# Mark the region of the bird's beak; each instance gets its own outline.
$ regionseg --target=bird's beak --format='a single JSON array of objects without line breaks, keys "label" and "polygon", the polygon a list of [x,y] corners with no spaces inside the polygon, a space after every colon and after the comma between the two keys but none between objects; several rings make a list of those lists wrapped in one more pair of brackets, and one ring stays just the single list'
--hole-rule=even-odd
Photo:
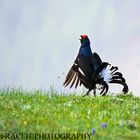
[{"label": "bird's beak", "polygon": [[81,42],[82,38],[81,35],[79,39]]}]

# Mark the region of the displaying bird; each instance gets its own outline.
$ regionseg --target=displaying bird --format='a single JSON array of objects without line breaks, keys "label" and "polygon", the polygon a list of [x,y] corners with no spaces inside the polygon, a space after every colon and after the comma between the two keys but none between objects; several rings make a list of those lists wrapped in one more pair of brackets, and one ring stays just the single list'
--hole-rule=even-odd
[{"label": "displaying bird", "polygon": [[[90,45],[90,41],[87,35],[81,35],[81,36],[80,40],[81,44],[78,55],[77,56],[74,62],[74,63],[70,69],[63,84],[66,88],[66,86],[70,85],[70,89],[71,87],[75,86],[76,89],[79,86],[84,85],[84,87],[88,89],[87,93],[83,96],[88,95],[89,95],[89,93],[92,89],[95,96],[96,94],[96,89],[100,90],[100,95],[105,96],[108,91],[109,88],[108,83],[115,83],[123,85],[123,92],[126,93],[128,92],[128,87],[122,74],[118,71],[118,67],[114,66],[112,66],[107,62],[102,62],[101,58],[99,56],[96,52],[92,53]],[[96,86],[99,85],[99,87]]]}]

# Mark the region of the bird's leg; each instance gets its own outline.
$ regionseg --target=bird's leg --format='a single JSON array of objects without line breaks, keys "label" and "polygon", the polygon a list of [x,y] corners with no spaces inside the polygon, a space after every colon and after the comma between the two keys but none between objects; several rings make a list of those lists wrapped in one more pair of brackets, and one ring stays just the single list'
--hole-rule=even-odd
[{"label": "bird's leg", "polygon": [[96,96],[96,89],[94,87],[93,91],[93,95]]},{"label": "bird's leg", "polygon": [[92,91],[90,89],[86,92],[87,93],[82,96],[85,97],[86,95],[89,96],[89,92]]}]

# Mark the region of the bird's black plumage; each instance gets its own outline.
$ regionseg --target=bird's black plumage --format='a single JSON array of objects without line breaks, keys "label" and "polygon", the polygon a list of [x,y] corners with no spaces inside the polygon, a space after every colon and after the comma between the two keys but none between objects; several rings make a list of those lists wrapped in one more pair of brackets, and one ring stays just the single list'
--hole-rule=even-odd
[{"label": "bird's black plumage", "polygon": [[81,46],[78,55],[75,60],[74,63],[70,69],[63,84],[65,86],[71,85],[70,86],[70,88],[74,86],[77,88],[77,86],[84,85],[88,90],[88,92],[84,95],[89,95],[89,93],[92,89],[94,91],[94,95],[96,95],[96,91],[97,87],[96,86],[97,84],[101,86],[102,87],[100,93],[102,95],[106,95],[106,92],[107,94],[109,88],[108,83],[114,83],[123,85],[123,92],[126,93],[128,92],[128,87],[123,77],[122,73],[118,72],[118,67],[112,66],[107,62],[102,62],[101,58],[99,56],[96,52],[92,53],[90,46],[90,42],[87,35],[82,35],[80,40],[81,42]]}]

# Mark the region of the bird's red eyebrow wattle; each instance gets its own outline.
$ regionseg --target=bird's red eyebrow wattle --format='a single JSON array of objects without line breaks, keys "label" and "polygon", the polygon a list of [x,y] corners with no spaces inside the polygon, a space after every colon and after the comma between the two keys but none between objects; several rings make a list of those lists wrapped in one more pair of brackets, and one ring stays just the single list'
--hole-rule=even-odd
[{"label": "bird's red eyebrow wattle", "polygon": [[82,35],[80,36],[84,39],[88,38],[88,36],[86,35]]}]

